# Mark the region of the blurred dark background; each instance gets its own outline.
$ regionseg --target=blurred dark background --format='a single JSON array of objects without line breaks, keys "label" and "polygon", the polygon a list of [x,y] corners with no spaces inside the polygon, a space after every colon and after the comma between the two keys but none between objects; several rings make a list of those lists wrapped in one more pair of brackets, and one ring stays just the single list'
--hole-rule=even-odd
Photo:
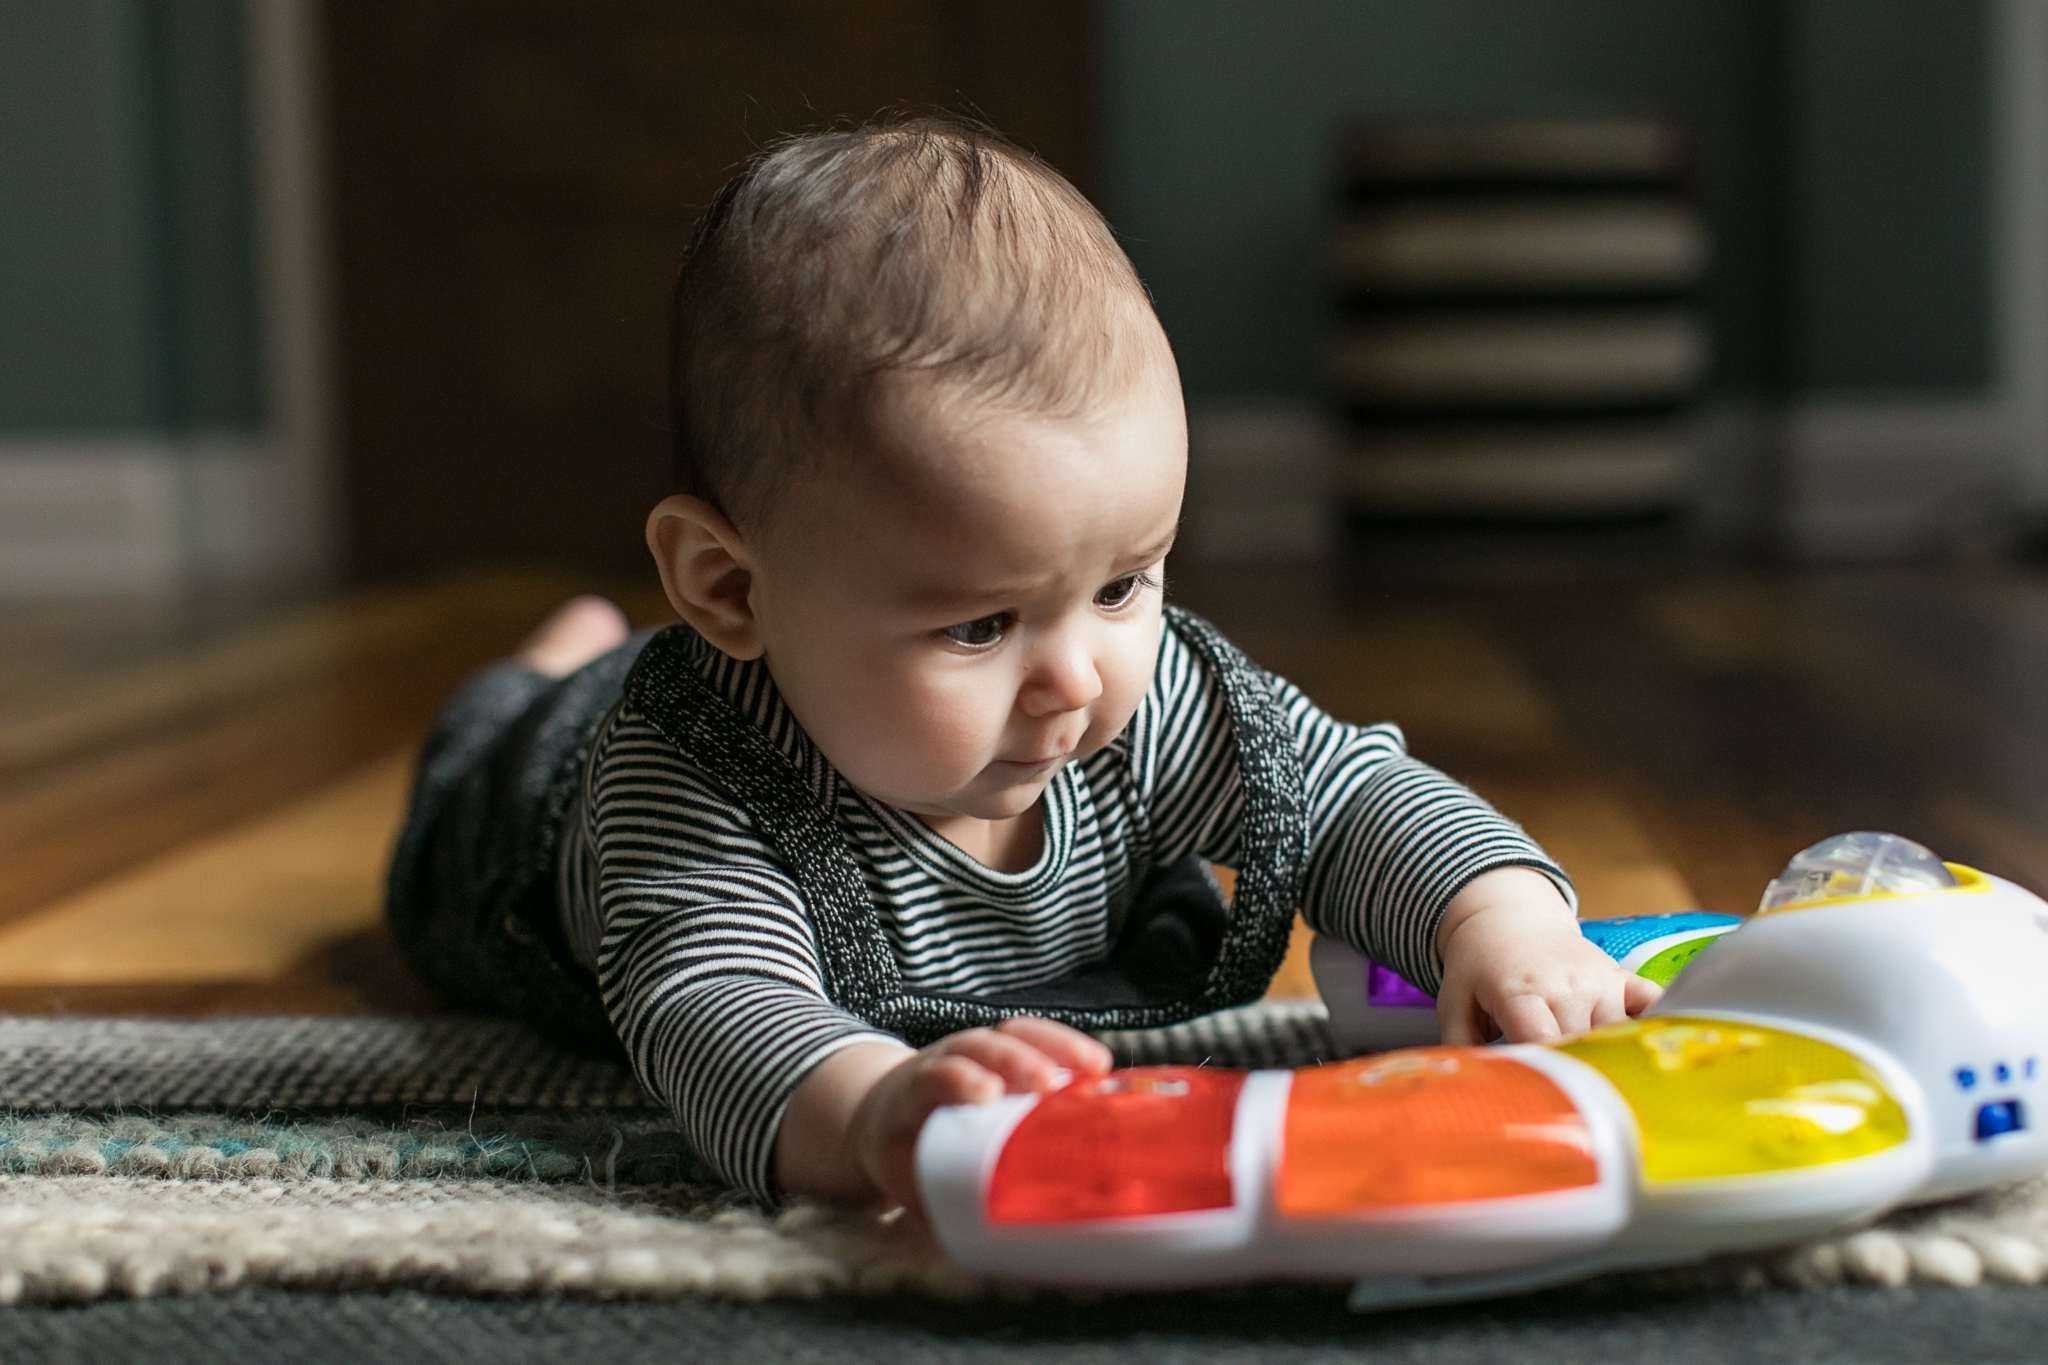
[{"label": "blurred dark background", "polygon": [[[0,8],[0,122],[8,128],[0,285],[0,597],[313,589],[509,564],[641,575],[640,516],[664,489],[663,320],[667,282],[694,214],[736,161],[774,134],[901,105],[973,111],[1045,155],[1103,207],[1153,291],[1183,367],[1194,450],[1187,553],[1213,562],[1335,560],[1391,542],[1510,564],[1606,544],[1665,562],[2003,557],[2026,553],[2048,501],[2047,20],[2030,0],[1549,0],[967,3],[926,0],[748,4],[86,0]],[[1347,197],[1346,131],[1532,127],[1669,129],[1683,154],[1663,188],[1695,250],[1689,273],[1619,300],[1680,326],[1683,373],[1655,404],[1657,459],[1599,497],[1569,468],[1586,423],[1542,412],[1543,441],[1440,401],[1432,411],[1535,480],[1514,497],[1473,498],[1496,466],[1470,460],[1466,492],[1412,492],[1388,526],[1355,524],[1369,461],[1331,383],[1329,356],[1355,321],[1329,261],[1360,201]],[[1473,316],[1474,299],[1376,286],[1362,292],[1408,316]],[[1508,189],[1614,196],[1563,164],[1519,167]],[[1489,320],[1560,300],[1491,290]],[[1417,436],[1424,469],[1452,468],[1434,428]],[[1434,186],[1470,205],[1473,186],[1446,172]],[[1471,343],[1481,377],[1510,354]]]}]

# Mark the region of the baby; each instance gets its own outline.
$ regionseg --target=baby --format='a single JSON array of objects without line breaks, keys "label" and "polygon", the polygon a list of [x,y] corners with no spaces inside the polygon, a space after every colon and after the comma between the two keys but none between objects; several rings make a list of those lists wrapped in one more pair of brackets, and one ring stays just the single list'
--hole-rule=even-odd
[{"label": "baby", "polygon": [[[912,1146],[933,1108],[1051,1087],[1110,1066],[1109,1051],[1084,1030],[1161,1023],[1257,997],[1271,978],[1293,909],[1436,993],[1446,1042],[1539,1039],[1620,1020],[1657,996],[1581,937],[1569,880],[1517,827],[1456,782],[1406,754],[1398,728],[1340,723],[1161,597],[1188,465],[1183,405],[1173,354],[1135,271],[1097,211],[1051,168],[982,128],[921,118],[796,138],[762,152],[719,192],[696,231],[673,296],[674,491],[649,514],[645,536],[679,625],[633,636],[610,603],[582,597],[555,612],[519,654],[464,685],[430,738],[391,876],[391,922],[414,965],[451,997],[622,1048],[712,1170],[753,1195],[915,1202]],[[1200,862],[1240,867],[1237,901],[1224,908]]]}]

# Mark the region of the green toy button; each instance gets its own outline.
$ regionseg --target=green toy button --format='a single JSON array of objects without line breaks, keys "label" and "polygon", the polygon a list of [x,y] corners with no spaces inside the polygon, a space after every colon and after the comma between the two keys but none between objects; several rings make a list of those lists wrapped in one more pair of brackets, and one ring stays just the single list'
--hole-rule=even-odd
[{"label": "green toy button", "polygon": [[1672,946],[1654,955],[1638,968],[1637,974],[1662,986],[1667,986],[1701,953],[1715,942],[1721,935],[1716,934],[1688,940]]}]

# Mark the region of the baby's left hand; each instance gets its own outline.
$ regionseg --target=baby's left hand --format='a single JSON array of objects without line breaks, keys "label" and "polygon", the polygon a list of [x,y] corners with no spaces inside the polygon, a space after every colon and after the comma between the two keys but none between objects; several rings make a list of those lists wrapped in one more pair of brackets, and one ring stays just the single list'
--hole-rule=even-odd
[{"label": "baby's left hand", "polygon": [[1531,868],[1507,867],[1488,872],[1468,883],[1451,902],[1438,930],[1438,947],[1446,969],[1437,1000],[1442,1042],[1455,1045],[1477,1044],[1499,1036],[1510,1042],[1530,1042],[1579,1033],[1635,1015],[1662,996],[1661,986],[1628,972],[1585,938],[1572,911],[1550,878]]}]

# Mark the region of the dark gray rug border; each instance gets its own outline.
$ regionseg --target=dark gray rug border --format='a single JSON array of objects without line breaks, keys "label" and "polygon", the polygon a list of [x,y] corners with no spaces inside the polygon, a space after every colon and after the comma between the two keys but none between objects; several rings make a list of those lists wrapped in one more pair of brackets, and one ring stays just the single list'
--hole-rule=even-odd
[{"label": "dark gray rug border", "polygon": [[1488,1303],[1359,1318],[1344,1310],[1341,1291],[1282,1288],[1114,1299],[1069,1305],[862,1299],[752,1304],[708,1301],[602,1304],[565,1300],[493,1300],[406,1292],[342,1295],[278,1291],[21,1308],[0,1315],[0,1357],[15,1362],[291,1360],[297,1365],[403,1359],[491,1362],[605,1360],[608,1365],[698,1359],[818,1362],[886,1358],[896,1365],[959,1361],[1118,1365],[1141,1361],[1325,1363],[1369,1361],[1386,1365],[1595,1365],[1603,1360],[1688,1365],[1731,1360],[1916,1365],[1926,1361],[2039,1362],[2048,1332],[2048,1289],[1769,1291],[1627,1297],[1597,1290],[1560,1290]]},{"label": "dark gray rug border", "polygon": [[[213,1111],[395,1112],[413,1106],[659,1113],[662,1108],[638,1083],[621,1057],[573,1051],[548,1041],[516,1021],[488,1017],[256,1016],[204,1019],[0,1015],[0,1111],[27,1113],[144,1111],[162,1113]],[[1247,1067],[1287,1067],[1327,1060],[1336,1055],[1320,1004],[1273,1001],[1161,1029],[1104,1035],[1123,1064],[1202,1063]]]}]

